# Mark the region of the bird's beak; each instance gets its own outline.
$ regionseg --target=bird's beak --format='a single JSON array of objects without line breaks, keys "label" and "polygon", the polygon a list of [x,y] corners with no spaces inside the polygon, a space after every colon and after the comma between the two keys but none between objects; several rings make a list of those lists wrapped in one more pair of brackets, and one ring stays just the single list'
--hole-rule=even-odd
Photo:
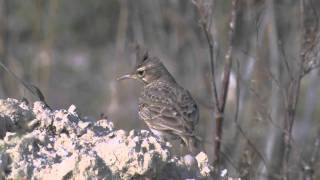
[{"label": "bird's beak", "polygon": [[119,76],[116,80],[118,81],[126,79],[136,79],[136,76],[133,74],[128,74],[124,75],[120,77]]}]

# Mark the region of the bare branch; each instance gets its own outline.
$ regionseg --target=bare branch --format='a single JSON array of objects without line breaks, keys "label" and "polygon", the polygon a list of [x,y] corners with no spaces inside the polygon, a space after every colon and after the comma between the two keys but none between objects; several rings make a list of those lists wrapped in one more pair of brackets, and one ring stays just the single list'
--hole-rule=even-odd
[{"label": "bare branch", "polygon": [[291,68],[290,68],[288,60],[286,54],[284,47],[282,43],[281,41],[279,44],[280,49],[280,53],[282,56],[281,60],[282,59],[288,74],[291,80],[293,79],[293,76]]},{"label": "bare branch", "polygon": [[225,105],[228,91],[229,85],[230,74],[232,63],[232,51],[235,31],[237,10],[238,6],[238,0],[233,0],[232,3],[232,7],[230,20],[229,25],[229,34],[228,32],[229,39],[229,43],[227,52],[225,56],[225,63],[223,77],[222,84],[222,88],[221,92],[222,94],[219,101],[220,103],[220,108],[219,106],[220,112],[224,112]]},{"label": "bare branch", "polygon": [[221,94],[218,94],[215,75],[215,68],[214,41],[212,35],[209,30],[209,24],[208,19],[212,12],[207,8],[211,6],[206,5],[203,0],[193,0],[193,2],[197,8],[200,18],[200,24],[204,33],[206,37],[209,48],[210,60],[211,76],[212,80],[211,81],[212,91],[215,103],[215,120],[216,128],[214,142],[215,142],[214,153],[214,162],[217,166],[219,165],[221,141],[222,135],[222,129],[224,117],[224,112],[226,101],[229,85],[229,79],[232,63],[232,49],[233,45],[235,28],[236,24],[236,17],[238,5],[238,0],[232,0],[231,14],[230,16],[228,37],[229,39],[228,48],[227,52],[225,56],[225,60],[223,76]]},{"label": "bare branch", "polygon": [[41,101],[44,103],[47,108],[51,109],[49,105],[47,103],[43,94],[40,89],[36,86],[25,81],[19,77],[13,72],[8,68],[0,61],[0,67],[1,67],[16,80],[23,85],[23,87],[27,89],[27,90]]},{"label": "bare branch", "polygon": [[[216,44],[211,33],[210,34],[211,23],[213,18],[211,14],[211,11],[209,10],[210,6],[205,4],[203,0],[193,0],[192,2],[194,3],[197,8],[198,13],[200,18],[199,22],[202,29],[205,35],[208,45],[209,49],[210,61],[210,69],[211,75],[210,73],[211,79],[211,83],[212,93],[214,100],[216,108],[219,108],[220,106],[216,82],[215,69],[215,63],[214,44]],[[214,4],[214,0],[212,2],[213,6]],[[209,18],[211,20],[208,22]]]},{"label": "bare branch", "polygon": [[251,140],[246,135],[238,121],[239,106],[240,90],[240,76],[239,65],[239,61],[237,60],[236,62],[237,66],[236,66],[237,71],[236,86],[236,109],[234,121],[236,125],[238,130],[246,140],[251,148],[252,148],[263,162],[264,166],[268,169],[267,164],[263,156],[259,151]]},{"label": "bare branch", "polygon": [[287,94],[288,104],[286,107],[286,112],[284,122],[284,128],[285,130],[283,142],[284,144],[284,155],[282,160],[283,170],[283,179],[286,180],[289,178],[289,161],[292,143],[292,129],[294,122],[298,104],[300,92],[301,82],[302,78],[318,66],[313,65],[317,60],[314,55],[318,48],[319,42],[318,38],[319,34],[318,30],[319,28],[319,19],[315,9],[312,6],[311,0],[300,0],[300,15],[301,19],[300,24],[302,29],[303,28],[301,36],[301,41],[300,58],[297,71],[294,78],[290,80],[290,86],[287,90]]}]

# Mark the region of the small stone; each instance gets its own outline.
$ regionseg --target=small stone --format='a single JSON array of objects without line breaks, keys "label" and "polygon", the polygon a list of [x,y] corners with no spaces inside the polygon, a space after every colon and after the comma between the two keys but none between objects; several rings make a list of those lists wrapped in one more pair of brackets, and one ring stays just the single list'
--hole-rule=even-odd
[{"label": "small stone", "polygon": [[6,134],[4,138],[4,141],[7,142],[11,141],[12,139],[16,137],[17,133],[13,132],[6,132]]},{"label": "small stone", "polygon": [[90,126],[91,124],[92,123],[88,122],[79,121],[78,126],[83,130]]},{"label": "small stone", "polygon": [[68,109],[68,112],[71,113],[76,113],[76,108],[77,110],[76,106],[72,104]]},{"label": "small stone", "polygon": [[228,172],[227,169],[223,169],[220,174],[221,177],[225,177],[226,176]]}]

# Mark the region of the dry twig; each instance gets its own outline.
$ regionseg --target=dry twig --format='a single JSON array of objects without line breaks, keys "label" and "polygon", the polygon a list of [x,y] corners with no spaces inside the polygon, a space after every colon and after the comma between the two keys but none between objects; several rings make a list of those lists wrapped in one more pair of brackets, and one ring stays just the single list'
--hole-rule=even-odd
[{"label": "dry twig", "polygon": [[215,122],[216,126],[214,142],[214,164],[219,165],[221,144],[222,134],[223,134],[222,130],[224,118],[224,113],[226,101],[229,85],[229,81],[232,64],[232,53],[234,37],[235,32],[238,3],[238,0],[232,0],[231,14],[230,16],[228,37],[229,41],[224,61],[224,67],[222,84],[221,89],[220,95],[217,90],[217,87],[215,79],[215,60],[214,47],[215,41],[212,36],[210,32],[210,26],[211,22],[208,22],[209,16],[211,15],[211,11],[207,8],[211,6],[206,5],[203,0],[194,0],[193,2],[197,8],[202,29],[206,37],[209,49],[210,58],[211,78],[211,84],[214,98],[215,106]]}]

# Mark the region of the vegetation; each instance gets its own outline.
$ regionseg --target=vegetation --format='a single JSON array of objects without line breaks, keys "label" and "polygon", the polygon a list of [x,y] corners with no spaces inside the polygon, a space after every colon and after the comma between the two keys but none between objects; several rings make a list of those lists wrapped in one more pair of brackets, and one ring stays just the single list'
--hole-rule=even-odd
[{"label": "vegetation", "polygon": [[[79,0],[64,1],[60,0],[47,1],[35,0],[20,1],[16,0],[0,0],[0,60],[19,77],[40,89],[48,104],[54,109],[67,107],[71,104],[76,104],[82,114],[98,117],[102,113],[115,123],[116,128],[133,129],[146,128],[145,124],[137,118],[137,99],[140,87],[136,82],[116,83],[116,77],[132,70],[134,63],[132,44],[137,41],[149,48],[150,54],[160,57],[166,66],[180,84],[192,93],[200,107],[200,121],[199,132],[205,144],[205,150],[214,164],[221,169],[227,168],[229,175],[246,179],[320,179],[319,169],[320,125],[320,80],[319,76],[320,56],[319,26],[320,0],[287,0],[283,1],[269,0],[189,0],[163,0],[159,1],[141,0],[132,1],[126,0],[93,1]],[[36,99],[8,73],[0,70],[0,97],[26,98],[31,101]]]}]

